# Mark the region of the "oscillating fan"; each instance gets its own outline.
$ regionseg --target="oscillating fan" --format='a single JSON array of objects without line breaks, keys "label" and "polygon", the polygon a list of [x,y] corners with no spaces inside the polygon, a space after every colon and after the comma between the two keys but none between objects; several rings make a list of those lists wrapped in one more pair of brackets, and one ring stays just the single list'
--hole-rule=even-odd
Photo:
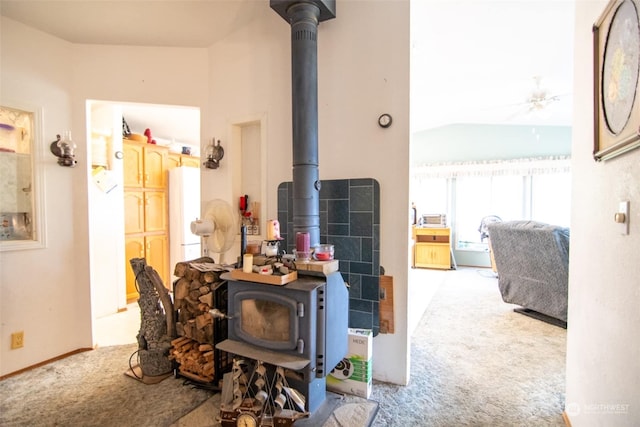
[{"label": "oscillating fan", "polygon": [[229,203],[220,199],[216,199],[211,201],[207,204],[203,218],[192,222],[191,225],[191,232],[204,238],[205,247],[204,254],[209,257],[209,252],[220,253],[220,258],[219,263],[223,263],[224,254],[233,245],[236,232],[236,216]]}]

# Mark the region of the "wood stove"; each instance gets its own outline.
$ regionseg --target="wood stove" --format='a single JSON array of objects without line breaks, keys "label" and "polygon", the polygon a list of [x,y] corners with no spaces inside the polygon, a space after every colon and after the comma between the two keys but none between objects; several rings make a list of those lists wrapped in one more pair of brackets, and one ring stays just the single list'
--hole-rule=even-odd
[{"label": "wood stove", "polygon": [[[224,351],[285,368],[294,373],[289,383],[305,396],[305,410],[312,414],[326,399],[326,376],[347,352],[348,312],[349,297],[347,288],[340,273],[334,272],[321,277],[302,277],[283,286],[273,286],[260,283],[233,280],[230,275],[223,276],[228,282],[228,339],[215,346]],[[309,232],[311,248],[319,244],[319,193],[321,186],[318,170],[318,105],[317,82],[317,29],[319,22],[335,18],[335,0],[270,0],[270,7],[291,25],[293,188],[293,232]]]},{"label": "wood stove", "polygon": [[312,413],[322,404],[326,396],[325,377],[344,356],[347,351],[348,309],[348,291],[339,271],[321,277],[306,276],[282,286],[268,285],[263,283],[235,280],[228,273],[221,276],[228,282],[228,338],[215,347],[233,354],[289,369],[295,373],[289,383],[306,397],[306,410]]}]

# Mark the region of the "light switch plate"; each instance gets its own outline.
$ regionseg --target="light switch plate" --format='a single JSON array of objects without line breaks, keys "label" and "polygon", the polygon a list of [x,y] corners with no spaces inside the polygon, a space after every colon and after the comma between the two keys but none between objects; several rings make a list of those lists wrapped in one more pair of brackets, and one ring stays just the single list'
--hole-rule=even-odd
[{"label": "light switch plate", "polygon": [[629,235],[629,201],[619,201],[619,207],[617,213],[624,215],[624,222],[619,223],[620,233],[624,235]]}]

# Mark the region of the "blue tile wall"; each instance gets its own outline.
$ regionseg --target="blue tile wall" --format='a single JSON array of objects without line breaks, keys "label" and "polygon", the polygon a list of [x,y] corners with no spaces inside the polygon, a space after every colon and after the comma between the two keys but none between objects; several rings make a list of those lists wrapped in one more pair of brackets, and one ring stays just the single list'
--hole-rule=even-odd
[{"label": "blue tile wall", "polygon": [[[349,285],[350,306],[349,319],[349,327],[371,329],[376,336],[379,331],[379,299],[380,243],[379,239],[380,219],[380,194],[379,183],[373,179],[366,179],[323,180],[319,196],[320,208],[320,242],[333,244],[335,248],[335,257],[340,263],[340,271],[344,279]],[[284,182],[278,186],[278,215],[284,247],[290,254],[295,248],[295,236],[293,232],[293,182]]]}]

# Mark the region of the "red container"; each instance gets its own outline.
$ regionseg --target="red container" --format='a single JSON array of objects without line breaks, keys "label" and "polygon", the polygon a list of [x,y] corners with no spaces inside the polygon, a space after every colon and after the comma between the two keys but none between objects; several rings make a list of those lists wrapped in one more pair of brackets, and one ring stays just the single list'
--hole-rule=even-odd
[{"label": "red container", "polygon": [[322,244],[315,247],[314,254],[314,259],[321,261],[332,260],[334,256],[334,245],[330,244]]}]

